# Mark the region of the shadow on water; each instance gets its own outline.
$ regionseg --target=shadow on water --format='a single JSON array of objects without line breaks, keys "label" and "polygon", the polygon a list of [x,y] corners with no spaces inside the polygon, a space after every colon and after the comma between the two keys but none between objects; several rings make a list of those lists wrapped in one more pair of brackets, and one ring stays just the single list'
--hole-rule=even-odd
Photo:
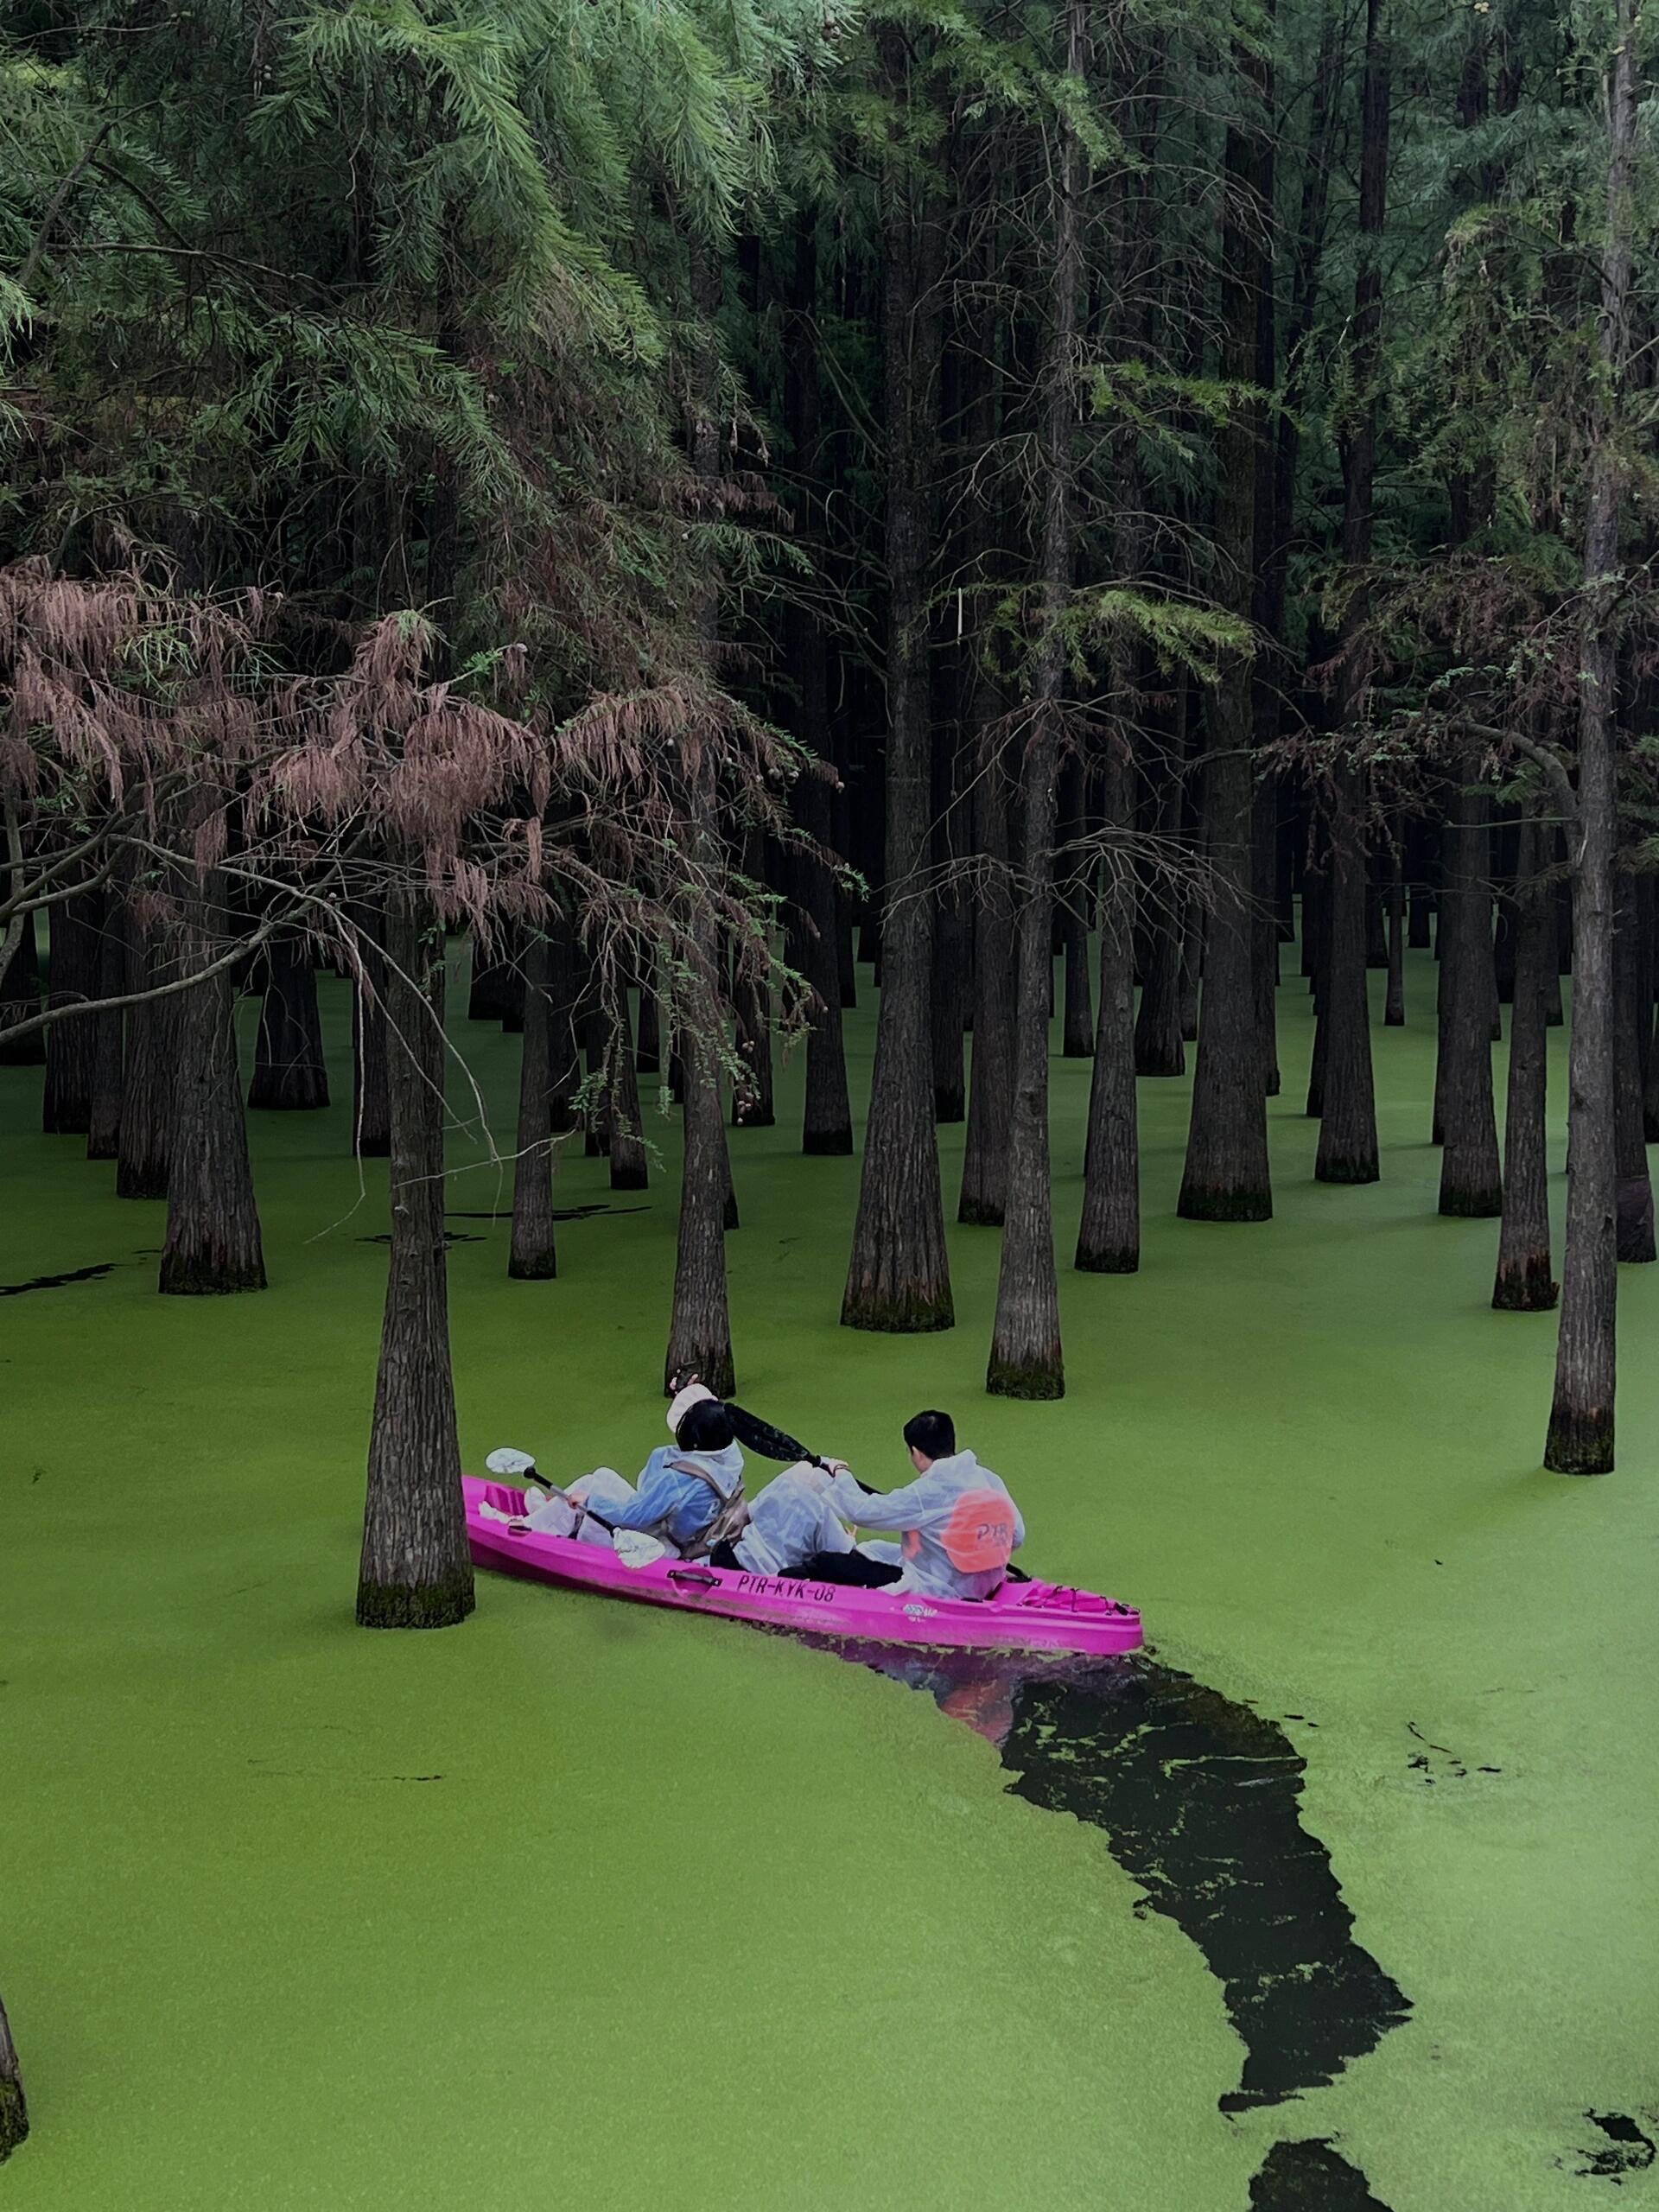
[{"label": "shadow on water", "polygon": [[[827,1648],[933,1696],[944,1712],[973,1727],[999,1750],[1014,1795],[1099,1828],[1114,1858],[1142,1887],[1147,1906],[1172,1919],[1197,1946],[1221,1984],[1227,2012],[1246,2050],[1240,2085],[1219,2101],[1226,2113],[1277,2104],[1331,2081],[1409,2014],[1409,2000],[1354,1936],[1352,1921],[1323,1845],[1303,1827],[1299,1812],[1305,1763],[1279,1725],[1147,1656],[1105,1662],[909,1649],[832,1642]],[[1323,2212],[1382,2212],[1362,2176],[1325,2142],[1277,2144],[1251,2186],[1255,2212],[1284,2212],[1318,2205]]]}]

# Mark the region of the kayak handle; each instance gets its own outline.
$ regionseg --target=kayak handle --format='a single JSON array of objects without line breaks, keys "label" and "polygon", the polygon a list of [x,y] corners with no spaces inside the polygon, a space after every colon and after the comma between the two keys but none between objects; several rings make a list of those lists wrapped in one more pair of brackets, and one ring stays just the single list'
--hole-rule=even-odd
[{"label": "kayak handle", "polygon": [[690,1584],[703,1589],[718,1586],[720,1578],[716,1573],[702,1570],[681,1568],[669,1570],[667,1580],[677,1584]]}]

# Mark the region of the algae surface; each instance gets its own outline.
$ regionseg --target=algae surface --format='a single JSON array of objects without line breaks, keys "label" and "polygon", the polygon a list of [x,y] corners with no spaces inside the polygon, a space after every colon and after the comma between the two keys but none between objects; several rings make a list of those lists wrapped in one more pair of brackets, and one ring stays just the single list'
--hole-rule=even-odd
[{"label": "algae surface", "polygon": [[[1298,1807],[1365,1954],[1411,2006],[1369,2051],[1287,2104],[1224,2112],[1248,2062],[1222,1977],[1157,1897],[1181,1856],[1142,1821],[1122,1864],[1109,1829],[1049,1808],[1016,1760],[893,1681],[787,1640],[481,1576],[475,1618],[436,1636],[367,1636],[351,1619],[385,1257],[385,1166],[347,1158],[348,1068],[327,1114],[251,1116],[271,1290],[207,1302],[155,1295],[162,1208],[112,1197],[113,1173],[37,1127],[39,1071],[0,1071],[1,1283],[0,1455],[0,1715],[7,1841],[0,1979],[22,2056],[34,2133],[0,2177],[10,2212],[221,2212],[226,2206],[747,2207],[1242,2212],[1269,2179],[1338,2171],[1393,2212],[1539,2212],[1648,2199],[1659,2075],[1653,1574],[1659,1541],[1659,1270],[1624,1268],[1619,1473],[1575,1484],[1539,1472],[1554,1323],[1489,1309],[1497,1225],[1436,1217],[1431,969],[1415,959],[1408,1029],[1375,1032],[1384,1180],[1354,1191],[1312,1182],[1317,1127],[1298,1114],[1310,1028],[1300,983],[1280,992],[1285,1095],[1272,1104],[1275,1218],[1252,1227],[1176,1219],[1188,1084],[1141,1082],[1145,1245],[1138,1276],[1061,1275],[1068,1395],[1037,1407],[984,1395],[998,1239],[952,1228],[956,1330],[892,1339],[836,1326],[859,1162],[799,1157],[798,1067],[780,1083],[779,1126],[732,1133],[745,1224],[729,1241],[740,1396],[872,1479],[898,1478],[904,1415],[941,1402],[1022,1498],[1032,1568],[1116,1591],[1142,1605],[1160,1661],[1283,1733],[1304,1763]],[[482,1165],[452,1185],[451,1306],[465,1457],[513,1441],[556,1471],[640,1461],[657,1440],[675,1229],[671,1180],[618,1202],[578,1145],[561,1166],[559,1278],[509,1282],[505,1185]],[[1053,1061],[1057,1241],[1072,1249],[1088,1070]],[[517,1043],[467,1026],[503,1142],[511,1132]],[[855,1095],[868,1081],[869,1007],[850,1019]],[[1170,1760],[1159,1803],[1204,1810]],[[346,1007],[324,986],[330,1041],[345,1055]],[[942,1134],[952,1211],[962,1130]],[[650,1121],[671,1172],[675,1128]]]}]

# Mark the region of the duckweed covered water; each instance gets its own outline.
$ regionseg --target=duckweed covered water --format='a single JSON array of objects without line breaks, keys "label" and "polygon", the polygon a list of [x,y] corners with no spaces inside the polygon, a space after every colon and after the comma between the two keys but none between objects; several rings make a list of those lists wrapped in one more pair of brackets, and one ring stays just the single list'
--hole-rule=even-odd
[{"label": "duckweed covered water", "polygon": [[[1405,2212],[1546,2212],[1648,2200],[1659,2086],[1654,1740],[1659,1271],[1624,1269],[1620,1472],[1577,1484],[1538,1471],[1554,1325],[1489,1310],[1494,1225],[1440,1221],[1427,1124],[1433,1046],[1431,971],[1414,965],[1410,1028],[1375,1033],[1385,1181],[1370,1191],[1317,1187],[1300,1094],[1310,1027],[1300,985],[1285,983],[1273,1224],[1221,1229],[1174,1219],[1188,1085],[1142,1083],[1147,1243],[1138,1278],[1062,1277],[1069,1395],[1039,1408],[982,1396],[997,1239],[954,1231],[957,1330],[916,1341],[836,1327],[858,1163],[798,1158],[791,1081],[775,1129],[734,1135],[745,1224],[730,1243],[742,1398],[875,1479],[899,1477],[901,1418],[941,1402],[1022,1497],[1033,1569],[1122,1592],[1143,1606],[1156,1653],[1140,1681],[1179,1683],[1217,1755],[1294,1798],[1243,1851],[1226,1822],[1247,1803],[1133,1719],[1060,1789],[1044,1747],[1087,1738],[1052,1682],[941,1700],[791,1640],[485,1577],[472,1623],[434,1637],[367,1636],[350,1624],[384,1256],[385,1167],[346,1159],[347,1069],[328,1115],[253,1116],[270,1293],[199,1303],[153,1294],[162,1208],[120,1201],[71,1141],[37,1138],[38,1072],[0,1071],[0,1284],[35,1287],[0,1306],[0,1732],[6,1800],[0,1980],[23,2054],[35,2133],[0,2179],[17,2212],[385,2206],[1065,2209],[1213,2212],[1348,2199]],[[611,1205],[602,1161],[563,1168],[560,1281],[508,1283],[505,1191],[486,1166],[456,1179],[449,1268],[464,1451],[519,1442],[556,1470],[639,1462],[656,1440],[675,1229],[670,1189]],[[1246,1945],[1247,1889],[1298,1835],[1337,1932],[1325,1955],[1365,1984],[1346,2063],[1270,2080],[1250,2069],[1319,2024],[1320,1972],[1300,1939],[1263,1980]],[[1088,1069],[1054,1063],[1058,1236],[1071,1252]],[[510,1126],[517,1046],[471,1027],[502,1135]],[[1107,1789],[1112,1756],[1128,1758],[1135,1818]],[[1211,1925],[1188,1908],[1215,1840]],[[962,1131],[944,1139],[952,1202]],[[852,1033],[868,1076],[868,1009]]]}]

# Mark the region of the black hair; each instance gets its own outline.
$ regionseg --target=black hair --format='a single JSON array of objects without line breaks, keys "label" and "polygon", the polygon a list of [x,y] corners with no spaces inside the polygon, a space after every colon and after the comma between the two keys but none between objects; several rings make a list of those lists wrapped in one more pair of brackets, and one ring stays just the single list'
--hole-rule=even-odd
[{"label": "black hair", "polygon": [[679,1448],[690,1452],[718,1452],[731,1445],[734,1440],[734,1427],[727,1408],[717,1400],[704,1399],[696,1402],[683,1416],[675,1434]]},{"label": "black hair", "polygon": [[950,1457],[957,1451],[954,1421],[949,1414],[938,1410],[925,1410],[916,1414],[904,1426],[903,1437],[906,1445],[931,1460]]},{"label": "black hair", "polygon": [[741,1446],[764,1458],[785,1464],[804,1460],[817,1462],[814,1455],[797,1439],[760,1419],[736,1404],[728,1402],[724,1407],[735,1439]]}]

